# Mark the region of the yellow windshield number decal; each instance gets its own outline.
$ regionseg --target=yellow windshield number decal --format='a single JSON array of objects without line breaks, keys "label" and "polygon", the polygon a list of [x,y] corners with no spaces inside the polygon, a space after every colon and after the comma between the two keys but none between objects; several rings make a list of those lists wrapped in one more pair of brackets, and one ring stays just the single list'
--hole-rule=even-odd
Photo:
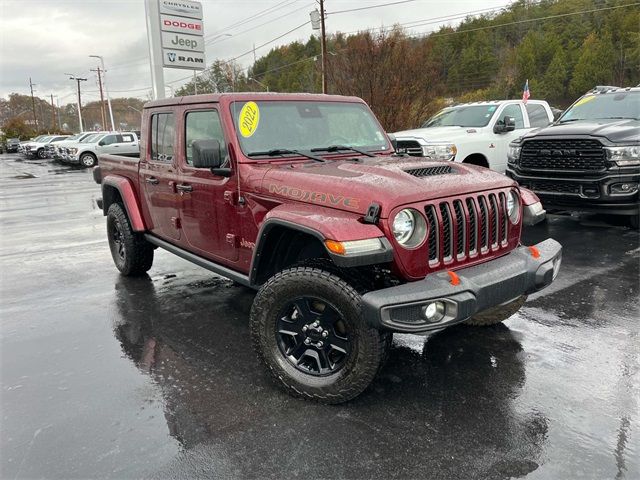
[{"label": "yellow windshield number decal", "polygon": [[254,102],[247,102],[242,108],[239,117],[239,126],[241,135],[245,138],[251,137],[257,129],[260,117],[260,113],[258,105]]},{"label": "yellow windshield number decal", "polygon": [[595,99],[595,96],[593,95],[589,95],[591,96],[586,96],[579,100],[579,102],[578,100],[574,106],[575,107],[582,105],[586,103]]}]

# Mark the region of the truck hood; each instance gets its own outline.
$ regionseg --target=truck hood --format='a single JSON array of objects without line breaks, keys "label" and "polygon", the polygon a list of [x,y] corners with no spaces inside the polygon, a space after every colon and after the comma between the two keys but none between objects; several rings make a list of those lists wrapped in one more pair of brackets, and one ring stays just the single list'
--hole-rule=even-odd
[{"label": "truck hood", "polygon": [[[487,169],[458,163],[435,161],[412,157],[378,157],[353,160],[330,160],[325,163],[308,163],[272,165],[264,175],[260,188],[260,193],[282,198],[288,201],[294,200],[364,214],[370,204],[375,202],[381,206],[381,217],[387,217],[392,209],[402,205],[515,185],[514,181],[503,175]],[[451,166],[451,173],[420,177],[407,173],[408,169]]]},{"label": "truck hood", "polygon": [[631,119],[613,120],[602,119],[600,120],[589,120],[570,122],[561,124],[556,123],[529,133],[520,138],[523,140],[547,136],[565,136],[586,135],[602,137],[614,143],[637,142],[640,137],[640,121]]},{"label": "truck hood", "polygon": [[477,133],[481,128],[464,127],[456,126],[448,126],[444,127],[438,127],[422,128],[402,131],[394,133],[397,139],[403,139],[412,137],[421,138],[428,142],[439,143],[451,141],[455,140],[459,138],[466,137],[470,134]]}]

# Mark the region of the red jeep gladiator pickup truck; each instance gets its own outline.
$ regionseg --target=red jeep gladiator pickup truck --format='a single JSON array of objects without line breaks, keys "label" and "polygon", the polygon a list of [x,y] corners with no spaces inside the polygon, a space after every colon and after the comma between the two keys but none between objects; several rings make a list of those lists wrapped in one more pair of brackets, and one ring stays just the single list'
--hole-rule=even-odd
[{"label": "red jeep gladiator pickup truck", "polygon": [[113,155],[101,155],[93,176],[102,186],[102,207],[107,219],[107,233],[113,261],[123,275],[142,274],[151,268],[155,247],[161,247],[229,279],[258,290],[250,315],[253,345],[277,384],[291,394],[328,403],[341,403],[357,396],[372,382],[390,345],[392,332],[425,333],[459,323],[486,325],[500,322],[519,310],[527,295],[551,284],[560,269],[561,245],[551,238],[529,248],[520,244],[522,223],[533,223],[545,215],[537,197],[503,175],[484,168],[395,154],[392,142],[366,104],[360,98],[324,95],[239,93],[193,96],[154,101],[144,105],[140,159]]}]

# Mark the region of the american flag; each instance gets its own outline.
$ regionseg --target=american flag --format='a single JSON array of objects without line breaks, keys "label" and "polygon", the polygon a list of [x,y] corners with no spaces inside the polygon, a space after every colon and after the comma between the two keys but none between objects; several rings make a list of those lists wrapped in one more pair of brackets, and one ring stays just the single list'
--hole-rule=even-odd
[{"label": "american flag", "polygon": [[528,80],[527,78],[524,88],[522,98],[523,103],[525,103],[526,104],[528,99],[530,98],[530,94]]}]

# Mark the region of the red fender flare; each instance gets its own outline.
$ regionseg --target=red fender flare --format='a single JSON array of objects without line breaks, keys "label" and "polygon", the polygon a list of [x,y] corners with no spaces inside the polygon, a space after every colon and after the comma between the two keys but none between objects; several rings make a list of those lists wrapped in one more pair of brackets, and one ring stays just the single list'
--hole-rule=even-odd
[{"label": "red fender flare", "polygon": [[140,203],[137,197],[134,186],[130,180],[126,178],[117,176],[109,175],[102,179],[103,197],[104,198],[104,186],[110,186],[114,188],[119,192],[125,207],[133,231],[139,232],[143,232],[147,230],[142,216]]}]

